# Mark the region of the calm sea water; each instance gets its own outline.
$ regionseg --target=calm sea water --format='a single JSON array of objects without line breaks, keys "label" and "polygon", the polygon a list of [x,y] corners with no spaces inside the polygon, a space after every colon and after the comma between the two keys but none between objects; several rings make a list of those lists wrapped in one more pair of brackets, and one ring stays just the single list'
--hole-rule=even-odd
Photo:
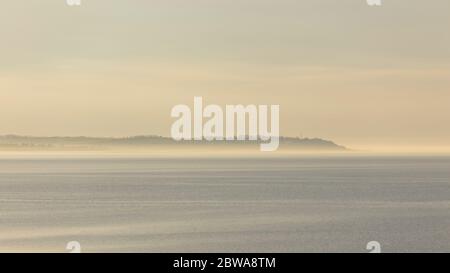
[{"label": "calm sea water", "polygon": [[367,252],[366,245],[368,241],[379,241],[384,252],[450,252],[450,157],[384,157],[350,156],[324,157],[253,159],[224,158],[220,159],[192,158],[177,159],[161,158],[102,158],[70,159],[66,158],[0,159],[0,251],[28,251],[65,252],[66,242],[79,241],[84,252],[314,252]]}]

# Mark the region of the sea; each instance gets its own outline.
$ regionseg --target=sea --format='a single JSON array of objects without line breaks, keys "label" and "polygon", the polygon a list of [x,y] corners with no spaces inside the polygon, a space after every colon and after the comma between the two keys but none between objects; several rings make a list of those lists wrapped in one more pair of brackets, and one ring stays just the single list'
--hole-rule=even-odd
[{"label": "sea", "polygon": [[69,156],[1,156],[0,161],[0,252],[68,252],[67,243],[78,242],[81,252],[254,252],[258,253],[279,252],[347,252],[366,253],[368,242],[378,242],[382,252],[450,252],[450,156],[412,155],[305,155],[266,157],[218,156],[201,157],[103,156]]}]

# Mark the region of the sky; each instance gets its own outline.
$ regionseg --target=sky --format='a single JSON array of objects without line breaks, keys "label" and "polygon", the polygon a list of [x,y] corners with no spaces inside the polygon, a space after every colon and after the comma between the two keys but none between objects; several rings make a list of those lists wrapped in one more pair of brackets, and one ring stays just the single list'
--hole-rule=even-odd
[{"label": "sky", "polygon": [[122,136],[156,134],[168,137],[174,119],[170,117],[171,108],[178,104],[192,105],[194,96],[202,96],[205,104],[280,104],[280,127],[282,135],[325,138],[350,147],[369,149],[380,147],[444,148],[450,146],[450,15],[450,0],[384,0],[382,7],[370,7],[363,0],[83,0],[81,7],[70,7],[62,0],[3,0],[0,12],[0,135],[9,134],[48,136]]}]

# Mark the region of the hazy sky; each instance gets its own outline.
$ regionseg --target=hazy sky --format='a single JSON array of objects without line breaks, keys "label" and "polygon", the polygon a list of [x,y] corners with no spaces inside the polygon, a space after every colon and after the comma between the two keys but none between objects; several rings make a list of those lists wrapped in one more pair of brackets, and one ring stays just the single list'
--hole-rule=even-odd
[{"label": "hazy sky", "polygon": [[192,104],[194,96],[203,96],[206,104],[281,104],[281,131],[283,135],[327,138],[348,146],[367,147],[382,145],[423,146],[450,146],[450,0],[385,0],[382,7],[369,7],[364,0],[89,0],[82,0],[82,7],[68,7],[63,0],[3,0],[0,11],[0,134],[119,136],[149,134],[170,135],[170,109],[177,104]]}]

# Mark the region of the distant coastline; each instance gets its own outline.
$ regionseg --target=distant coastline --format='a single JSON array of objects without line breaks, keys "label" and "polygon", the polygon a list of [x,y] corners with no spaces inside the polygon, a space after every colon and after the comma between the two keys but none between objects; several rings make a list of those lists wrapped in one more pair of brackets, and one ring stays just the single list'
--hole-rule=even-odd
[{"label": "distant coastline", "polygon": [[[212,150],[224,148],[229,149],[248,149],[257,148],[262,141],[205,141],[176,141],[171,138],[153,135],[124,137],[120,138],[110,137],[87,137],[83,136],[73,137],[43,137],[12,135],[4,135],[0,137],[0,151],[53,151],[66,150],[70,151],[85,150],[91,151],[102,150],[149,150],[162,148],[173,150],[188,148],[207,148]],[[318,138],[306,138],[280,137],[280,148],[284,150],[303,151],[349,151],[346,147],[337,144],[331,141]]]}]

